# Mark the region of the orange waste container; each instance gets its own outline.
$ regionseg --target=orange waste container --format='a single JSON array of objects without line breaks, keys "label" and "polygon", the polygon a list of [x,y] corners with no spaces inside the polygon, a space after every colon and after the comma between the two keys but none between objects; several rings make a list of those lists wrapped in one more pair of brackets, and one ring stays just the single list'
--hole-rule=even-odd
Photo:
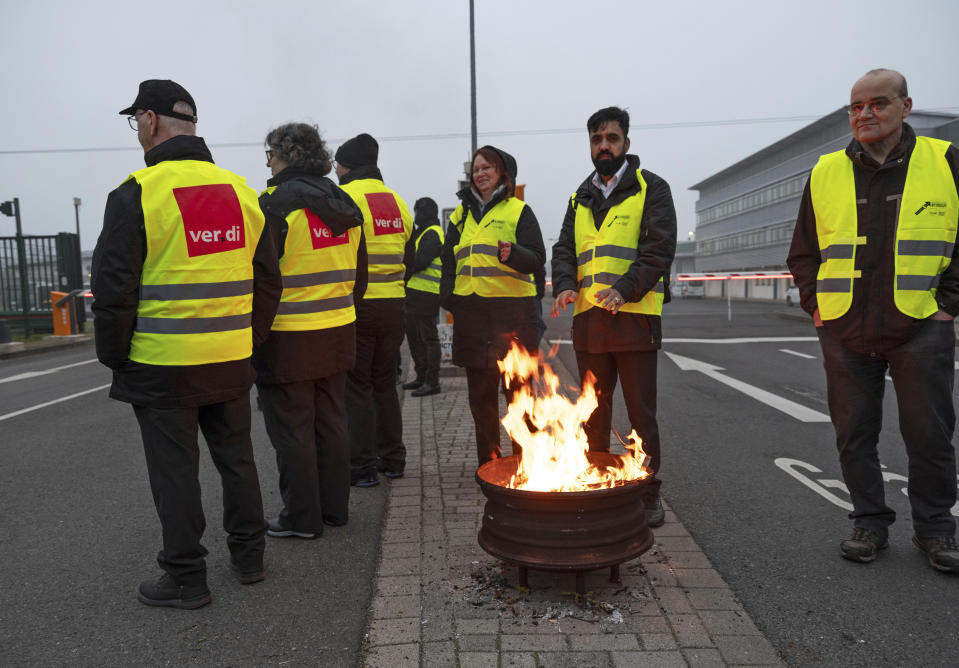
[{"label": "orange waste container", "polygon": [[61,336],[67,336],[74,333],[73,322],[74,315],[72,305],[73,300],[68,300],[61,306],[56,306],[57,302],[66,297],[68,293],[55,291],[51,291],[51,302],[53,314],[53,321],[54,335]]}]

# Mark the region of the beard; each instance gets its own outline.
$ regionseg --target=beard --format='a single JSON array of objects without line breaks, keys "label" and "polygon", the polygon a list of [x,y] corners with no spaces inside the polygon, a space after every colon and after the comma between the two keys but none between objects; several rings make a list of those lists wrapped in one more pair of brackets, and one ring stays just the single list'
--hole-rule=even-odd
[{"label": "beard", "polygon": [[597,172],[602,176],[608,177],[613,175],[618,171],[625,161],[626,157],[625,152],[618,156],[614,156],[608,152],[604,152],[592,160]]}]

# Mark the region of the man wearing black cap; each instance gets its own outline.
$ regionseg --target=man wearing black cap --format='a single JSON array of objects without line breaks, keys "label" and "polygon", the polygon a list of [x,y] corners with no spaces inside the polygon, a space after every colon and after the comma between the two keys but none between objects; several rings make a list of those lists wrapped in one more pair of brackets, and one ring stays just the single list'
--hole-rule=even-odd
[{"label": "man wearing black cap", "polygon": [[648,524],[656,528],[664,523],[665,515],[659,496],[660,442],[656,412],[657,353],[662,344],[661,319],[665,280],[674,256],[676,241],[676,217],[670,189],[664,179],[640,167],[639,157],[629,154],[629,113],[614,106],[597,111],[586,121],[594,170],[571,197],[558,241],[552,250],[553,317],[575,301],[572,338],[581,380],[590,372],[595,376],[598,406],[585,426],[590,451],[609,451],[613,392],[619,378],[631,426],[642,440],[652,474],[648,480],[646,504]]},{"label": "man wearing black cap", "polygon": [[412,233],[413,220],[403,199],[384,185],[382,175],[377,167],[378,144],[371,135],[363,133],[345,142],[335,153],[336,173],[341,187],[354,201],[363,213],[368,262],[368,285],[364,297],[356,304],[357,328],[356,363],[347,380],[346,397],[352,441],[351,466],[351,483],[359,488],[379,485],[378,468],[391,478],[401,477],[405,469],[406,450],[402,438],[402,420],[396,386],[396,364],[405,329],[405,296],[404,279],[413,259]]},{"label": "man wearing black cap", "polygon": [[262,233],[265,224],[255,193],[240,176],[215,166],[203,139],[195,136],[196,105],[186,89],[170,80],[142,81],[135,103],[120,112],[137,132],[147,167],[135,172],[108,196],[103,228],[93,255],[92,278],[97,356],[114,373],[110,397],[132,404],[141,430],[152,492],[163,531],[163,547],[156,560],[165,574],[139,584],[138,597],[143,604],[193,609],[211,601],[206,576],[205,549],[200,542],[205,526],[198,479],[198,430],[202,431],[223,482],[224,521],[234,574],[242,584],[264,580],[263,556],[266,527],[250,435],[251,352],[267,336],[283,289],[271,236]]},{"label": "man wearing black cap", "polygon": [[407,282],[407,338],[417,377],[403,385],[403,389],[410,389],[412,397],[421,397],[439,393],[440,348],[437,327],[437,322],[442,264],[440,258],[444,237],[438,216],[438,206],[433,199],[426,197],[417,200],[414,206],[414,233],[413,237],[415,253],[412,273]]}]

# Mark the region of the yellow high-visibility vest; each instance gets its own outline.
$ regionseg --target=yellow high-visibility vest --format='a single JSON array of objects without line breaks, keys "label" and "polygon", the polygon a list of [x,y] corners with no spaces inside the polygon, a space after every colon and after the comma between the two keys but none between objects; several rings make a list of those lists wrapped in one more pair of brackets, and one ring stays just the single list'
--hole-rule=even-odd
[{"label": "yellow high-visibility vest", "polygon": [[[308,209],[298,209],[286,215],[288,229],[279,263],[283,282],[283,289],[279,306],[271,330],[276,331],[301,331],[325,329],[344,325],[356,320],[353,298],[357,261],[357,254],[362,230],[358,227],[349,229],[335,237],[330,229],[317,215]],[[276,187],[271,185],[265,192],[272,193]]]},{"label": "yellow high-visibility vest", "polygon": [[[440,292],[440,285],[442,264],[440,256],[438,254],[426,269],[413,274],[407,283],[407,288],[438,295]],[[420,235],[415,242],[415,249],[418,250],[420,243],[425,235],[434,230],[439,238],[440,245],[442,246],[444,239],[443,231],[439,224],[428,226]]]},{"label": "yellow high-visibility vest", "polygon": [[456,264],[455,295],[464,296],[474,293],[482,297],[528,297],[537,295],[532,274],[521,274],[499,261],[498,241],[516,242],[516,228],[521,214],[526,204],[515,196],[498,203],[484,214],[479,222],[473,219],[472,212],[465,213],[462,204],[455,209],[450,219],[460,232],[459,242],[454,246]]},{"label": "yellow high-visibility vest", "polygon": [[130,177],[140,185],[147,251],[143,264],[136,327],[131,341],[130,360],[153,365],[201,365],[249,358],[252,352],[253,255],[265,225],[256,195],[243,178],[206,161],[170,160],[136,171]]},{"label": "yellow high-visibility vest", "polygon": [[[647,186],[640,169],[636,169],[636,174],[640,187],[640,191],[613,207],[608,211],[600,229],[597,231],[592,210],[587,206],[579,205],[575,200],[575,193],[571,199],[575,212],[574,226],[575,248],[577,258],[577,296],[574,309],[575,316],[601,303],[595,296],[597,292],[611,287],[622,277],[637,258],[637,246],[640,236]],[[620,312],[661,315],[664,298],[664,282],[661,276],[655,286],[638,301],[625,303],[619,308]]]},{"label": "yellow high-visibility vest", "polygon": [[358,179],[341,186],[363,212],[365,238],[368,256],[368,285],[363,299],[405,297],[404,279],[405,275],[404,254],[406,243],[412,235],[413,221],[406,204],[396,193],[388,188],[378,179]]},{"label": "yellow high-visibility vest", "polygon": [[[899,212],[895,245],[893,294],[896,307],[906,315],[920,320],[937,312],[936,291],[940,276],[950,263],[959,224],[959,198],[952,173],[945,156],[951,142],[925,137],[916,137],[916,144],[909,161]],[[857,200],[853,164],[843,149],[820,157],[810,176],[810,192],[816,223],[821,260],[817,278],[817,301],[821,320],[838,319],[850,309],[853,296],[853,281],[862,277],[861,270],[855,269],[856,248],[867,243],[867,238],[858,236]]]}]

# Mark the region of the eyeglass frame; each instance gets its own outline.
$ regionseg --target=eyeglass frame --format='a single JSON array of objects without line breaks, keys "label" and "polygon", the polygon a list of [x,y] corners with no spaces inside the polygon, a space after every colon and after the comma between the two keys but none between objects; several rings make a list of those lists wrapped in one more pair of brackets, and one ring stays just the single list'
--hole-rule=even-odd
[{"label": "eyeglass frame", "polygon": [[[854,103],[843,106],[850,118],[856,118],[862,115],[868,107],[873,116],[880,113],[896,99],[904,99],[909,96],[900,94],[891,98],[884,98],[876,99],[863,103]],[[860,107],[858,111],[854,111],[854,107]]]},{"label": "eyeglass frame", "polygon": [[271,149],[265,149],[265,153],[267,161],[268,162],[272,161],[273,154],[273,150]]}]

